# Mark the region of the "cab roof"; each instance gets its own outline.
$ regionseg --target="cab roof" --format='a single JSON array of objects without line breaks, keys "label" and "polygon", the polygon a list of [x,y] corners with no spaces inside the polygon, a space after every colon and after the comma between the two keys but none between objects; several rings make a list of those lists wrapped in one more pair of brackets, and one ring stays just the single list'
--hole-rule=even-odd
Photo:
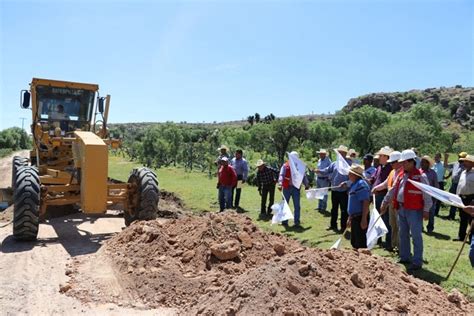
[{"label": "cab roof", "polygon": [[75,82],[63,81],[47,79],[35,78],[33,78],[31,83],[31,87],[38,86],[47,86],[64,88],[68,88],[83,89],[87,90],[98,91],[100,87],[96,84],[81,83]]}]

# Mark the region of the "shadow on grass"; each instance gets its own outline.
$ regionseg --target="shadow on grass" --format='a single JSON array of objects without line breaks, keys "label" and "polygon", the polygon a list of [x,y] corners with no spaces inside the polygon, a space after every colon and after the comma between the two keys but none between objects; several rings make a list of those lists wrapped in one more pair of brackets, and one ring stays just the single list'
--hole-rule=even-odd
[{"label": "shadow on grass", "polygon": [[245,209],[241,207],[237,207],[236,210],[236,212],[240,214],[246,213],[250,212]]},{"label": "shadow on grass", "polygon": [[288,232],[292,232],[301,233],[306,231],[312,228],[312,226],[305,227],[301,226],[287,226],[286,228],[285,226],[285,231]]},{"label": "shadow on grass", "polygon": [[434,232],[428,233],[430,232],[425,232],[426,235],[433,237],[437,239],[444,240],[450,240],[451,238],[450,236],[443,234],[442,234],[438,232]]},{"label": "shadow on grass", "polygon": [[435,283],[439,285],[442,282],[446,280],[446,277],[433,272],[424,268],[420,268],[422,269],[414,271],[407,270],[407,273],[415,277],[431,283]]}]

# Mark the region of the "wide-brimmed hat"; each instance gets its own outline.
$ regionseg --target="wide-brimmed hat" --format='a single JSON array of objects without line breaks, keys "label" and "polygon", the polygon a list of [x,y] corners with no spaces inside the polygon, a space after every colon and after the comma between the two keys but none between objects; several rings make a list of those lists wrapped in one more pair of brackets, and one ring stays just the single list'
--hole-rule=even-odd
[{"label": "wide-brimmed hat", "polygon": [[265,164],[265,162],[261,159],[259,159],[256,163],[256,167],[259,167]]},{"label": "wide-brimmed hat", "polygon": [[364,168],[362,166],[355,164],[350,167],[349,172],[355,174],[353,175],[360,176],[358,177],[364,178],[363,174],[364,172]]},{"label": "wide-brimmed hat", "polygon": [[459,158],[465,158],[468,154],[465,152],[460,152],[458,155]]},{"label": "wide-brimmed hat", "polygon": [[390,163],[396,162],[400,160],[401,158],[401,153],[398,151],[394,151],[390,154],[389,159],[387,162]]},{"label": "wide-brimmed hat", "polygon": [[393,151],[393,149],[388,146],[385,146],[381,148],[377,153],[379,156],[382,155],[390,156],[390,155]]},{"label": "wide-brimmed hat", "polygon": [[434,161],[433,160],[430,156],[426,155],[422,157],[421,156],[421,160],[426,160],[429,164],[430,168],[431,167],[434,165]]},{"label": "wide-brimmed hat", "polygon": [[346,158],[351,158],[352,155],[355,154],[357,158],[358,154],[358,152],[357,152],[353,149],[349,149],[349,151],[347,153]]},{"label": "wide-brimmed hat", "polygon": [[334,149],[337,151],[346,153],[350,150],[347,149],[349,148],[343,145],[341,145],[337,148]]},{"label": "wide-brimmed hat", "polygon": [[316,153],[321,154],[327,154],[327,150],[325,149],[321,149]]},{"label": "wide-brimmed hat", "polygon": [[468,155],[470,154],[466,155],[466,157],[462,158],[461,158],[458,160],[464,161],[468,161],[474,163],[474,155]]},{"label": "wide-brimmed hat", "polygon": [[222,145],[216,150],[221,151],[222,149],[226,149],[224,150],[229,151],[229,148],[227,146],[223,145]]}]

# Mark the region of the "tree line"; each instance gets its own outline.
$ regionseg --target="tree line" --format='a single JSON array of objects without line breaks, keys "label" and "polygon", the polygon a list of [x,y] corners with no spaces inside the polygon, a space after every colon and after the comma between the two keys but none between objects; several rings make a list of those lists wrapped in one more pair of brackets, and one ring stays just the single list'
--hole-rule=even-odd
[{"label": "tree line", "polygon": [[31,139],[26,132],[26,131],[18,127],[8,128],[0,131],[0,158],[8,155],[14,151],[24,149],[29,149],[31,146]]},{"label": "tree line", "polygon": [[414,106],[409,111],[392,114],[370,106],[365,106],[348,113],[340,112],[328,119],[309,121],[302,118],[277,118],[273,116],[263,124],[255,124],[255,115],[241,126],[224,126],[179,124],[170,122],[150,125],[145,127],[126,124],[114,125],[111,129],[111,137],[123,137],[122,153],[150,167],[159,168],[165,166],[182,166],[188,170],[198,170],[211,172],[215,171],[214,162],[218,154],[217,148],[224,143],[232,151],[242,148],[247,159],[251,161],[262,159],[274,166],[279,166],[285,159],[286,151],[297,150],[305,161],[315,163],[319,148],[331,148],[343,143],[362,154],[371,153],[386,145],[398,149],[416,147],[421,153],[428,154],[465,150],[466,146],[474,149],[474,142],[470,139],[462,138],[460,134],[445,128],[449,118],[449,113],[441,108],[428,103],[421,103]]}]

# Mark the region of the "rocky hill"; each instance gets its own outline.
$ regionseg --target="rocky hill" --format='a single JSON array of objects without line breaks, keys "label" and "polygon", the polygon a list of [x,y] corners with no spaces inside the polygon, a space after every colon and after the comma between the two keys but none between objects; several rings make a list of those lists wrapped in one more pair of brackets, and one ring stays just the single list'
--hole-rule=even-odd
[{"label": "rocky hill", "polygon": [[414,105],[421,102],[439,105],[450,112],[453,120],[465,127],[470,129],[474,128],[474,87],[464,87],[457,85],[457,86],[448,88],[444,87],[436,88],[430,88],[423,90],[412,90],[405,92],[377,93],[373,93],[350,99],[342,111],[349,112],[364,105],[368,105],[393,113],[410,109]]}]

